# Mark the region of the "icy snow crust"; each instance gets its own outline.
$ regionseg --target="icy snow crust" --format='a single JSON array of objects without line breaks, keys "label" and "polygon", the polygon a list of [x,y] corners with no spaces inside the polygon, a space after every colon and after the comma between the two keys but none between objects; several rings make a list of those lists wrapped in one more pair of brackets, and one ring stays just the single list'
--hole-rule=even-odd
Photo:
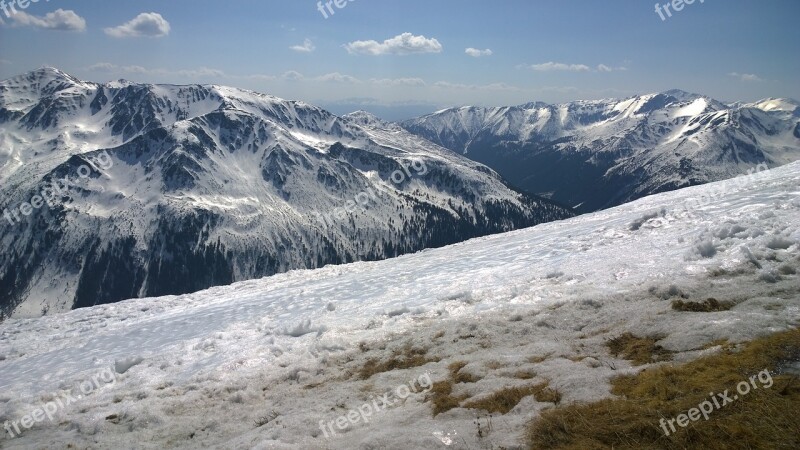
[{"label": "icy snow crust", "polygon": [[[649,197],[611,210],[379,262],[293,272],[182,296],[134,300],[35,319],[12,319],[0,324],[0,421],[18,420],[40,404],[69,391],[80,394],[76,385],[108,367],[117,367],[116,381],[103,386],[13,439],[6,434],[0,440],[2,448],[64,448],[68,443],[83,448],[258,448],[262,449],[449,448],[520,448],[525,425],[548,405],[527,397],[509,414],[493,417],[493,432],[479,439],[474,421],[486,413],[458,408],[433,418],[430,404],[420,392],[327,439],[318,426],[428,372],[433,381],[445,379],[452,361],[468,362],[463,370],[482,379],[476,383],[457,384],[454,394],[479,398],[503,387],[547,381],[564,395],[563,402],[595,400],[609,395],[609,378],[640,369],[609,356],[603,342],[628,330],[640,335],[664,335],[659,344],[678,352],[675,360],[684,361],[715,350],[702,347],[722,337],[737,343],[800,324],[800,285],[796,273],[800,260],[800,163],[794,163],[741,182],[716,183]],[[363,382],[353,375],[370,358],[384,359],[406,344],[428,349],[428,357],[441,360],[420,367],[379,374]],[[738,303],[731,311],[712,313],[674,312],[669,305],[676,296],[700,301],[713,297]],[[521,380],[512,375],[519,371],[535,372],[535,379]],[[273,419],[259,426],[255,422],[264,417]]]}]

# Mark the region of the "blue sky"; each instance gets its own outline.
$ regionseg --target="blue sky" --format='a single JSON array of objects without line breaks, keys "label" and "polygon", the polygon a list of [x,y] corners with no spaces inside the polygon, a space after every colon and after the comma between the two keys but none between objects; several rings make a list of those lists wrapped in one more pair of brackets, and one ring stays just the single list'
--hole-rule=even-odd
[{"label": "blue sky", "polygon": [[754,100],[767,97],[800,97],[800,60],[797,45],[800,40],[800,0],[698,0],[662,18],[654,9],[655,0],[550,0],[355,0],[322,15],[315,0],[168,0],[41,0],[9,15],[0,11],[0,78],[4,79],[46,65],[55,66],[84,79],[101,82],[122,78],[140,82],[224,84],[256,90],[286,98],[304,100],[340,112],[361,107],[392,119],[463,104],[506,105],[538,100],[550,102],[627,96],[676,88],[705,94],[721,100]]}]

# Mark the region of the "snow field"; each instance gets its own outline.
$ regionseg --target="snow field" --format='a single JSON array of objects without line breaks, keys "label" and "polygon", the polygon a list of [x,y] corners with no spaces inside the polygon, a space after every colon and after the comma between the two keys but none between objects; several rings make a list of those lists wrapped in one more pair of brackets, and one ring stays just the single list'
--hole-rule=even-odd
[{"label": "snow field", "polygon": [[[38,319],[12,319],[0,324],[0,423],[21,418],[38,404],[65,391],[75,392],[77,384],[104,368],[114,366],[117,379],[17,437],[0,437],[3,448],[63,447],[68,444],[91,448],[259,448],[263,449],[496,448],[523,448],[523,427],[543,409],[554,405],[526,397],[506,415],[493,415],[491,431],[477,436],[478,422],[485,431],[489,420],[484,412],[459,407],[433,417],[429,395],[420,391],[327,439],[318,422],[332,420],[427,372],[434,383],[447,379],[451,363],[466,362],[461,371],[474,381],[454,384],[454,395],[480,399],[505,387],[547,382],[562,394],[562,402],[597,400],[609,396],[609,378],[640,370],[610,355],[605,342],[628,331],[638,336],[657,336],[679,363],[716,350],[707,344],[724,338],[737,343],[800,325],[800,228],[799,162],[763,173],[757,183],[730,184],[710,202],[693,203],[691,199],[707,195],[718,186],[709,185],[653,196],[611,210],[384,261],[293,272],[182,296],[127,301]],[[385,361],[408,348],[420,349],[426,362],[420,365],[359,377],[360,370],[372,361]],[[672,310],[673,299],[701,301],[711,297],[735,303],[728,312],[692,313]],[[682,213],[685,204],[698,205],[689,215]]]}]

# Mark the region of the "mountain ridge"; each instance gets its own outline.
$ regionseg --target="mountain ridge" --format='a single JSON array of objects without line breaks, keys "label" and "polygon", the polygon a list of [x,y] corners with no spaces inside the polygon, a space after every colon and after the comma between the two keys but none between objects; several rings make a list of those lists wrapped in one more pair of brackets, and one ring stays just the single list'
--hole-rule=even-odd
[{"label": "mountain ridge", "polygon": [[551,104],[536,102],[504,107],[464,107],[447,109],[398,123],[409,131],[491,167],[514,184],[527,191],[573,206],[580,212],[589,212],[617,205],[648,195],[737,176],[763,163],[773,168],[800,158],[800,103],[790,99],[767,99],[752,103],[726,104],[704,95],[674,89],[663,92],[620,99],[610,99]]},{"label": "mountain ridge", "polygon": [[[292,270],[363,260],[375,260],[572,216],[571,212],[549,201],[510,189],[494,171],[392,125],[371,119],[360,124],[357,117],[340,117],[306,103],[219,85],[156,85],[113,82],[104,84],[84,82],[56,69],[45,68],[0,82],[0,206],[20,212],[23,220],[0,220],[0,308],[4,315],[30,316],[144,296],[175,295]],[[52,206],[29,207],[40,193],[55,180],[75,180],[68,195],[59,196]],[[77,176],[82,167],[107,153],[109,168]],[[322,223],[315,217],[343,209],[346,213],[331,223]],[[349,202],[368,190],[379,194],[363,205]],[[424,167],[424,174],[410,171],[408,167]]]}]

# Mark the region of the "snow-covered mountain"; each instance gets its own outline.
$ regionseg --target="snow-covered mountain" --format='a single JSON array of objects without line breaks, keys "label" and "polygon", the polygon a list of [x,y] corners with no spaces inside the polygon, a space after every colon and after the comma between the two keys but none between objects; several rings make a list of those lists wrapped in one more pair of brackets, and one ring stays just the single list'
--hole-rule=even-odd
[{"label": "snow-covered mountain", "polygon": [[364,113],[341,118],[308,104],[222,86],[143,85],[122,80],[105,84],[85,82],[56,69],[46,68],[0,82],[0,225],[0,312],[28,316],[138,297],[184,293],[287,271],[361,260],[374,260],[567,217],[572,213],[548,201],[514,191],[493,170]]},{"label": "snow-covered mountain", "polygon": [[[177,297],[139,299],[34,319],[10,319],[0,324],[0,426],[0,445],[5,449],[56,448],[380,449],[458,449],[525,448],[525,427],[553,403],[527,395],[506,414],[496,413],[489,427],[487,413],[469,407],[468,401],[486,398],[503,389],[545,383],[562,394],[562,405],[611,397],[609,380],[655,367],[639,366],[609,353],[607,342],[628,332],[638,336],[652,336],[681,363],[722,350],[719,343],[734,344],[800,326],[800,161],[744,179],[709,184],[656,195],[604,211],[386,260],[292,272]],[[454,365],[463,379],[452,385],[453,409],[434,416],[430,385],[451,379]],[[671,307],[674,300],[703,302],[710,297],[736,305],[728,311],[680,312]],[[403,365],[396,360],[410,352],[417,362]],[[733,389],[737,380],[719,380],[719,387]],[[797,361],[787,361],[782,370],[797,372]],[[363,367],[386,366],[364,377]],[[364,412],[353,420],[349,411]]]},{"label": "snow-covered mountain", "polygon": [[784,99],[769,99],[750,104],[725,104],[708,97],[677,90],[639,96],[621,100],[580,101],[556,105],[533,103],[510,107],[468,107],[448,109],[402,123],[403,128],[491,167],[512,183],[527,191],[546,196],[584,212],[621,204],[647,195],[734,177],[754,170],[759,164],[774,167],[800,159],[800,102]]}]

